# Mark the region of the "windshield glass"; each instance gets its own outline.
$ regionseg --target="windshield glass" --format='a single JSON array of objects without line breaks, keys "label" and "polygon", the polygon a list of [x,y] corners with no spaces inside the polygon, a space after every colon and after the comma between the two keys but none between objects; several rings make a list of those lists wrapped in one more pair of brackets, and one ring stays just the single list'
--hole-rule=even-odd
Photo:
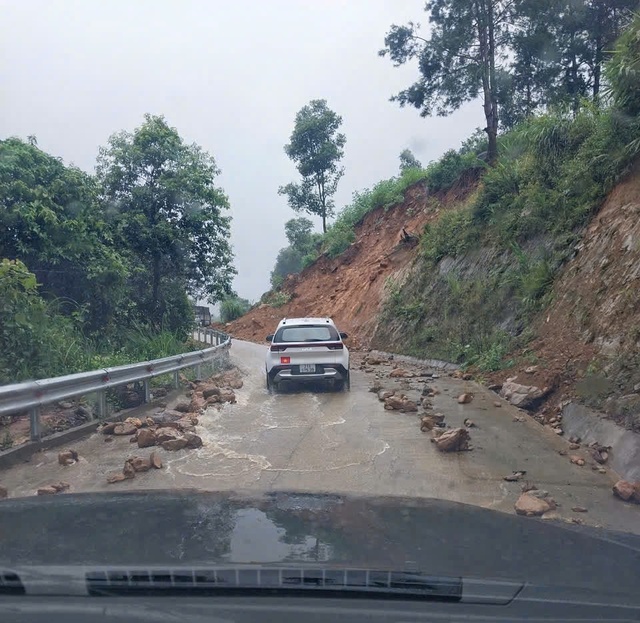
[{"label": "windshield glass", "polygon": [[[146,573],[145,562],[171,572],[187,552],[199,565],[241,554],[244,565],[255,561],[250,533],[281,555],[272,560],[332,561],[362,575],[372,570],[433,572],[432,538],[459,554],[480,548],[447,571],[454,577],[491,571],[478,561],[510,558],[492,577],[558,566],[557,581],[591,586],[590,574],[622,573],[617,550],[606,537],[612,559],[588,564],[587,557],[557,551],[560,538],[542,538],[548,531],[569,529],[640,535],[640,0],[5,0],[0,11],[2,94],[0,98],[0,603],[10,551],[24,560],[88,565],[98,539],[107,555],[131,565],[122,578]],[[184,512],[159,518],[164,497],[189,500]],[[135,493],[136,524],[119,502]],[[350,545],[378,534],[352,561]],[[37,515],[29,550],[11,526],[26,534]],[[428,534],[430,512],[446,534]],[[233,495],[256,495],[234,510]],[[366,508],[389,498],[373,516]],[[554,550],[533,552],[542,541]]]},{"label": "windshield glass", "polygon": [[340,338],[336,330],[332,326],[314,325],[306,325],[302,326],[283,327],[278,330],[274,338],[274,342],[310,342],[333,341],[339,341]]}]

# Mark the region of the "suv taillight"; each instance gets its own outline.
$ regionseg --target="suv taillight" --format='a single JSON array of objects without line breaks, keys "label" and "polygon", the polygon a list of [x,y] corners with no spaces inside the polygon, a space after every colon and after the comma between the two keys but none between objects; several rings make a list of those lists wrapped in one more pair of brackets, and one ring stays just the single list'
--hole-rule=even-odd
[{"label": "suv taillight", "polygon": [[345,347],[344,346],[342,342],[339,342],[335,343],[331,343],[325,345],[331,350],[341,350]]},{"label": "suv taillight", "polygon": [[281,346],[272,344],[270,347],[270,351],[273,352],[278,352],[286,350],[286,346]]}]

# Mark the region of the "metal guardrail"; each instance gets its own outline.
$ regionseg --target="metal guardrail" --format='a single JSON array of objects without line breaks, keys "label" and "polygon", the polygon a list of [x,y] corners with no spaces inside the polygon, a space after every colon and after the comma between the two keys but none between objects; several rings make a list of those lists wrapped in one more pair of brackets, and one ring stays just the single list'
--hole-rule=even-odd
[{"label": "metal guardrail", "polygon": [[30,433],[32,442],[41,438],[40,412],[42,407],[68,398],[96,392],[98,419],[107,416],[106,393],[107,389],[142,381],[144,388],[144,401],[149,402],[151,398],[150,379],[161,375],[173,373],[175,388],[179,383],[178,371],[195,366],[197,375],[201,375],[201,366],[218,358],[223,351],[231,345],[231,336],[211,329],[196,329],[193,333],[194,340],[212,346],[203,350],[193,351],[160,359],[40,380],[0,386],[0,416],[26,411],[30,413]]}]

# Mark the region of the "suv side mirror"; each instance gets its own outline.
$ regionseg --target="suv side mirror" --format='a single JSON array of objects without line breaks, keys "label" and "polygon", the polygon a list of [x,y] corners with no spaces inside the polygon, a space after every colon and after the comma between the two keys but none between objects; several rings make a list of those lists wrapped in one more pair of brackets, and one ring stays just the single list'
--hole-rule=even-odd
[{"label": "suv side mirror", "polygon": [[274,338],[274,334],[271,334],[266,336],[266,341],[268,342],[272,342],[273,338]]},{"label": "suv side mirror", "polygon": [[347,339],[349,337],[347,333],[343,332],[340,332],[339,334],[341,339]]}]

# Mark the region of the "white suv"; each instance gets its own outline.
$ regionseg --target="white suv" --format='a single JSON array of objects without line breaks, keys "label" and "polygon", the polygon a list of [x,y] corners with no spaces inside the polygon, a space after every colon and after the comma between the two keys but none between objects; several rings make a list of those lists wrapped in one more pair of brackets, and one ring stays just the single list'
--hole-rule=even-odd
[{"label": "white suv", "polygon": [[265,339],[271,343],[266,359],[266,381],[268,390],[278,389],[279,384],[284,381],[297,382],[330,381],[338,390],[350,388],[349,351],[342,341],[348,337],[346,333],[340,333],[331,318],[291,318],[282,320],[278,325],[276,332]]}]

